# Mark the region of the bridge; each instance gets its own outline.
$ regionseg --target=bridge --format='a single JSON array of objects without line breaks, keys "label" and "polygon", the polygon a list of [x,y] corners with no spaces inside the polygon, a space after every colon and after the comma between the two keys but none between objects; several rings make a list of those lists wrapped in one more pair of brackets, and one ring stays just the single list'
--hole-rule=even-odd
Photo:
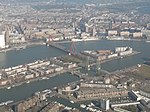
[{"label": "bridge", "polygon": [[51,46],[65,52],[72,55],[76,54],[76,47],[73,41],[71,44],[70,49],[68,49],[63,46],[59,44],[55,43],[54,39],[55,37],[51,35],[50,34],[48,39],[47,37],[46,44],[47,46]]},{"label": "bridge", "polygon": [[71,74],[75,75],[80,78],[84,78],[83,75],[84,77],[83,73],[82,73],[78,71],[73,71],[69,73],[71,73]]},{"label": "bridge", "polygon": [[65,53],[70,53],[70,51],[65,48],[65,47],[53,42],[47,42],[46,45],[49,46],[53,47],[62,51],[67,52]]},{"label": "bridge", "polygon": [[[75,56],[76,58],[83,59],[83,61],[85,57],[81,56],[81,54],[77,54],[76,51],[76,47],[73,41],[70,46],[70,50],[69,50],[63,46],[57,43],[55,43],[52,36],[50,36],[49,39],[48,39],[46,44],[48,45],[46,46],[50,46],[60,50],[67,53],[67,54]],[[73,74],[83,78],[83,74],[77,73],[76,72],[74,73]],[[101,72],[108,74],[110,74],[108,71],[104,70],[101,69]],[[94,62],[94,63],[89,64],[90,67],[97,65],[98,64]],[[80,67],[85,67],[81,65],[80,65]]]},{"label": "bridge", "polygon": [[78,71],[71,71],[70,73],[73,75],[77,75],[75,76],[80,77],[82,75],[79,73],[76,72]]}]

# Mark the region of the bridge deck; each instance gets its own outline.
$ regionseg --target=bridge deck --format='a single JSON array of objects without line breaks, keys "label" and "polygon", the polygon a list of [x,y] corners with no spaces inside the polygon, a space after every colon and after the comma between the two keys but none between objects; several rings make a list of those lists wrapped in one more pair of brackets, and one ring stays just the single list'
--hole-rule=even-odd
[{"label": "bridge deck", "polygon": [[53,42],[47,42],[47,45],[51,46],[58,49],[63,51],[67,53],[69,53],[69,52],[65,47]]}]

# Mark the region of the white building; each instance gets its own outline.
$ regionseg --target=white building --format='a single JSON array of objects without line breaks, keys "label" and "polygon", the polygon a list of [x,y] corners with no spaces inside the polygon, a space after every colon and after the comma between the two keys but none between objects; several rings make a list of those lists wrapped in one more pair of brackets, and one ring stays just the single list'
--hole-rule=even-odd
[{"label": "white building", "polygon": [[5,37],[4,35],[0,35],[0,48],[5,48],[6,44]]},{"label": "white building", "polygon": [[129,48],[127,47],[116,47],[115,50],[115,52],[122,52],[127,50]]},{"label": "white building", "polygon": [[142,32],[135,32],[134,34],[133,32],[133,37],[138,37],[136,38],[141,37],[142,37],[143,33],[142,35]]},{"label": "white building", "polygon": [[127,38],[130,34],[130,32],[128,31],[121,31],[120,34],[122,36],[126,36]]},{"label": "white building", "polygon": [[107,111],[108,110],[110,109],[110,100],[104,100],[104,99],[100,101],[101,105],[101,108]]},{"label": "white building", "polygon": [[147,39],[150,40],[150,30],[142,30],[142,33],[147,36]]},{"label": "white building", "polygon": [[116,30],[109,30],[108,32],[108,36],[117,35],[118,33],[118,31]]}]

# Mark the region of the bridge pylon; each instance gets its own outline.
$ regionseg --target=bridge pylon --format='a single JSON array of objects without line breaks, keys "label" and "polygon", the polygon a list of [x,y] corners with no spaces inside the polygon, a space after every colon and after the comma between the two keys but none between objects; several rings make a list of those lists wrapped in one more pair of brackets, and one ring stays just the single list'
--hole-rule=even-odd
[{"label": "bridge pylon", "polygon": [[77,54],[76,53],[76,47],[74,43],[75,42],[72,42],[70,48],[70,53],[68,54],[73,55]]}]

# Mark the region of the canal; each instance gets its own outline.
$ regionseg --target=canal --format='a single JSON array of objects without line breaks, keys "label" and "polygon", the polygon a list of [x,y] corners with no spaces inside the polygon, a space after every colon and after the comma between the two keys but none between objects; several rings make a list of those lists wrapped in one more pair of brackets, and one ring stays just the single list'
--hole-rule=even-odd
[{"label": "canal", "polygon": [[79,78],[68,73],[67,73],[57,76],[51,78],[47,80],[42,80],[33,82],[26,84],[26,83],[22,85],[9,89],[7,89],[5,88],[0,90],[0,102],[9,101],[7,100],[12,100],[16,102],[17,101],[25,99],[29,97],[36,92],[41,91],[47,89],[51,89],[58,86],[63,85],[65,85],[71,82],[79,80]]}]

